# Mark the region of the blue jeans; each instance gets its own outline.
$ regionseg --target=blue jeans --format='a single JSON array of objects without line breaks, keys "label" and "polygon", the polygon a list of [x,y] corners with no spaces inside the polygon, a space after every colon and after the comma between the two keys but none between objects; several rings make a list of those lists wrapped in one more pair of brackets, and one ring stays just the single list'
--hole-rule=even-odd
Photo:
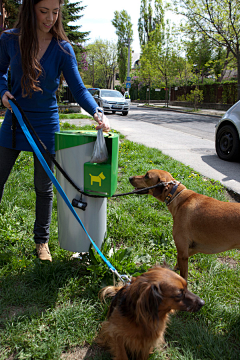
[{"label": "blue jeans", "polygon": [[[37,244],[41,243],[45,243],[49,241],[49,235],[51,219],[52,210],[53,194],[53,189],[52,182],[49,178],[35,154],[33,152],[34,160],[34,181],[36,196],[36,216],[34,226],[34,240]],[[20,152],[19,150],[5,148],[0,146],[0,203],[2,198],[5,184],[7,180],[15,162]],[[50,168],[53,173],[54,170],[54,164],[45,153],[43,155]]]}]

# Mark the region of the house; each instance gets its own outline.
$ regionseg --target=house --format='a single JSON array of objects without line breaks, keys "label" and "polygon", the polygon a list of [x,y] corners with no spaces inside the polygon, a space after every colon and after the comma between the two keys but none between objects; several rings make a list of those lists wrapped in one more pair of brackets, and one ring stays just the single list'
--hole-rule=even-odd
[{"label": "house", "polygon": [[140,57],[140,53],[135,53],[133,49],[132,54],[132,61],[131,68],[132,70],[137,69],[135,68],[139,65]]}]

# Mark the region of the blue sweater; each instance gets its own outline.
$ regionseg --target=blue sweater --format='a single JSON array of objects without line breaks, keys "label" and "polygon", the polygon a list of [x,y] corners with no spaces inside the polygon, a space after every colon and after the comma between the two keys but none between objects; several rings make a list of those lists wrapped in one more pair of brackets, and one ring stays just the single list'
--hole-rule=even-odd
[{"label": "blue sweater", "polygon": [[[17,30],[15,29],[3,33],[0,38],[0,94],[2,97],[8,89],[7,82],[7,75],[10,64],[11,78],[11,93],[20,105],[40,138],[45,144],[51,153],[55,153],[55,141],[54,136],[55,132],[59,131],[59,122],[58,107],[56,98],[56,94],[60,81],[60,74],[62,72],[75,99],[83,109],[92,115],[96,112],[97,105],[92,96],[85,87],[80,76],[75,55],[71,45],[65,41],[58,42],[53,37],[46,51],[40,61],[43,72],[39,79],[42,92],[34,92],[31,98],[27,97],[23,98],[21,85],[22,71],[20,50],[18,41]],[[8,148],[12,148],[12,132],[11,128],[12,122],[12,116],[11,111],[7,110],[3,123],[0,129],[0,145]],[[19,125],[17,125],[16,138],[16,150],[32,151]]]}]

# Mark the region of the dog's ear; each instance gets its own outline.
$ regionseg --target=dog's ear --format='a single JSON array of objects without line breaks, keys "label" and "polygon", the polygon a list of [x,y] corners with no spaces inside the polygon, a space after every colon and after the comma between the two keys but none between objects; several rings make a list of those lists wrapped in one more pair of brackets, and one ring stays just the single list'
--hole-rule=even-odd
[{"label": "dog's ear", "polygon": [[158,310],[163,298],[161,290],[159,285],[157,284],[148,284],[148,285],[141,295],[137,302],[136,311],[136,318],[137,322],[146,323],[149,321],[157,321],[159,317],[158,316]]},{"label": "dog's ear", "polygon": [[156,198],[157,198],[162,195],[164,188],[164,186],[159,186],[155,188],[153,192],[153,196]]},{"label": "dog's ear", "polygon": [[[162,194],[165,188],[163,185],[161,186],[162,185],[158,186],[153,190],[153,194],[152,195],[156,198],[160,197]],[[158,177],[158,183],[166,182],[166,178],[162,178]]]}]

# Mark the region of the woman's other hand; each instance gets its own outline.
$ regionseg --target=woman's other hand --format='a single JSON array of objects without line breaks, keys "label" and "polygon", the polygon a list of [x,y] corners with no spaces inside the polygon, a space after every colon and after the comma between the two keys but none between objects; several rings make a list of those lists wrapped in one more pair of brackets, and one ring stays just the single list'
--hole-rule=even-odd
[{"label": "woman's other hand", "polygon": [[14,99],[14,96],[8,91],[6,91],[2,97],[2,101],[3,105],[11,111],[12,111],[11,104],[10,106],[9,99]]},{"label": "woman's other hand", "polygon": [[100,111],[99,114],[101,119],[100,120],[97,113],[95,113],[93,117],[94,117],[94,120],[98,122],[99,125],[96,128],[96,130],[102,129],[103,131],[108,132],[110,131],[110,126],[108,118],[102,113]]}]

